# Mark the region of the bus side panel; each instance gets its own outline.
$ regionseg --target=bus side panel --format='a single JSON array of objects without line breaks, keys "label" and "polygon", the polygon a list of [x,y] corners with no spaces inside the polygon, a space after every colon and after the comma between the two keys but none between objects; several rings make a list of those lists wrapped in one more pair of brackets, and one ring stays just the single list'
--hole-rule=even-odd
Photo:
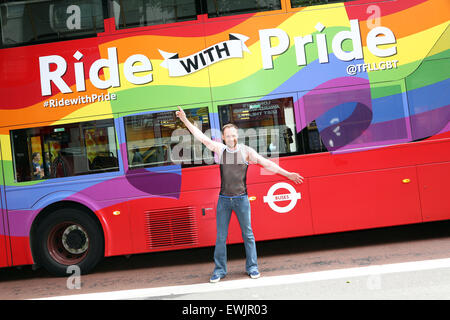
[{"label": "bus side panel", "polygon": [[311,201],[313,222],[316,233],[324,233],[390,226],[422,222],[419,197],[417,176],[415,167],[405,167],[393,169],[379,170],[310,178]]},{"label": "bus side panel", "polygon": [[9,265],[7,250],[6,243],[7,245],[7,236],[3,235],[0,235],[0,244],[1,248],[0,259],[0,267],[5,267]]},{"label": "bus side panel", "polygon": [[5,204],[5,200],[3,172],[3,160],[2,162],[3,157],[1,153],[1,147],[0,149],[0,267],[3,267],[11,265],[10,257],[11,255],[10,251],[9,238],[9,232],[6,207]]},{"label": "bus side panel", "polygon": [[132,231],[130,224],[130,217],[129,206],[127,202],[122,202],[101,209],[95,212],[96,215],[102,225],[104,236],[105,256],[112,256],[129,254],[133,253],[132,242]]},{"label": "bus side panel", "polygon": [[[296,184],[289,180],[279,175],[271,175],[276,181],[262,183],[248,184],[248,195],[250,200],[253,232],[257,241],[310,235],[314,234],[312,224],[310,204],[308,188],[308,182],[301,184]],[[229,242],[242,242],[241,232],[237,219],[233,216],[230,226]],[[257,165],[249,166],[249,176],[260,174],[259,171],[266,171]]]},{"label": "bus side panel", "polygon": [[[7,230],[8,230],[7,226],[6,215],[6,210],[4,210],[1,206],[0,213],[0,267],[10,266],[9,255],[10,257],[9,248],[9,239]],[[0,199],[1,203],[4,203],[1,201]]]},{"label": "bus side panel", "polygon": [[28,237],[11,236],[10,239],[11,243],[11,247],[13,254],[13,266],[26,265],[33,264],[34,262],[31,251],[30,244],[30,238]]},{"label": "bus side panel", "polygon": [[417,167],[418,175],[420,183],[420,193],[423,217],[425,221],[432,221],[450,219],[450,200],[449,196],[450,176],[450,162],[445,163],[424,165]]},{"label": "bus side panel", "polygon": [[[209,166],[197,168],[183,169],[182,189],[187,191],[176,193],[168,193],[163,196],[134,198],[128,201],[132,234],[132,243],[135,253],[170,250],[215,245],[216,229],[215,215],[217,199],[219,178],[216,166]],[[152,174],[150,173],[136,175],[133,181],[147,181],[152,184]],[[159,187],[163,188],[160,182]]]},{"label": "bus side panel", "polygon": [[[133,249],[133,253],[137,253],[172,250],[214,245],[216,233],[215,210],[216,204],[212,197],[205,199],[211,195],[211,190],[207,191],[201,191],[204,197],[204,202],[199,200],[200,192],[187,192],[181,194],[180,200],[173,199],[149,198],[137,199],[129,202],[130,207]],[[204,216],[201,214],[205,212]]]}]

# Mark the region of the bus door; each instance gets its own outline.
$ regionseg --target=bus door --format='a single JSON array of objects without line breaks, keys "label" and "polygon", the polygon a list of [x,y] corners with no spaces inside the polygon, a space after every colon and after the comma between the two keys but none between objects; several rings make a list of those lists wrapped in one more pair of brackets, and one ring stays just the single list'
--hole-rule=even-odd
[{"label": "bus door", "polygon": [[[9,238],[8,231],[9,229],[7,223],[6,211],[4,197],[4,187],[3,182],[4,184],[3,173],[3,164],[0,160],[0,178],[1,176],[0,183],[0,267],[9,266],[11,263],[9,258],[10,256],[8,248],[9,248],[8,243]],[[1,155],[1,145],[0,147],[0,155]],[[1,159],[3,158],[0,156]]]}]

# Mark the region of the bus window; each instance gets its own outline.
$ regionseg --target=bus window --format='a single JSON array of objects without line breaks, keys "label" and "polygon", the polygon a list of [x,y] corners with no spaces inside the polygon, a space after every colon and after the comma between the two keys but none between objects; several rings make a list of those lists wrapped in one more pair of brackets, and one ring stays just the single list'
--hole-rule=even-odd
[{"label": "bus window", "polygon": [[39,136],[34,136],[30,138],[31,142],[31,153],[32,165],[31,176],[32,180],[38,180],[43,178],[44,176],[44,172],[45,172],[43,164],[48,162],[40,155],[42,154],[41,141],[41,137]]},{"label": "bus window", "polygon": [[219,106],[219,118],[221,127],[228,123],[233,123],[238,126],[239,142],[247,145],[251,147],[261,154],[268,157],[274,157],[327,151],[321,140],[315,123],[311,122],[308,126],[298,133],[297,132],[294,114],[294,106],[293,99],[290,97],[268,100],[263,100],[225,105]]},{"label": "bus window", "polygon": [[259,1],[249,0],[207,0],[208,16],[211,17],[216,17],[230,15],[242,14],[256,12],[273,10],[277,10],[281,9],[281,0],[263,0]]},{"label": "bus window", "polygon": [[[164,166],[176,164],[180,164],[184,167],[209,164],[213,164],[214,160],[213,156],[205,146],[195,139],[192,136],[185,126],[176,116],[174,111],[163,111],[134,116],[125,117],[125,125],[128,155],[128,164],[131,169],[153,166]],[[185,111],[188,118],[192,122],[206,134],[210,136],[210,125],[208,107],[202,107],[200,108],[186,109]]]},{"label": "bus window", "polygon": [[92,36],[99,32],[103,31],[104,10],[102,0],[85,0],[75,1],[38,0],[36,1],[3,1],[0,4],[0,15],[2,42],[3,47],[17,46],[34,43],[49,42],[60,40],[64,40],[72,38]]},{"label": "bus window", "polygon": [[11,132],[13,147],[15,174],[17,182],[72,176],[113,171],[118,171],[118,163],[115,132],[112,118],[107,120],[93,121],[53,126],[15,130]]},{"label": "bus window", "polygon": [[356,0],[291,0],[291,7],[293,8],[300,7],[304,7],[313,5],[317,5],[334,3],[338,3],[354,1]]},{"label": "bus window", "polygon": [[201,14],[201,2],[197,0],[129,0],[125,1],[119,0],[112,0],[112,7],[116,23],[116,27],[121,29],[126,28],[172,23],[191,20],[196,20],[198,14]]},{"label": "bus window", "polygon": [[327,152],[327,149],[324,144],[321,137],[317,126],[316,121],[312,121],[299,133],[299,137],[302,141],[303,152],[299,152],[306,154],[312,153]]}]

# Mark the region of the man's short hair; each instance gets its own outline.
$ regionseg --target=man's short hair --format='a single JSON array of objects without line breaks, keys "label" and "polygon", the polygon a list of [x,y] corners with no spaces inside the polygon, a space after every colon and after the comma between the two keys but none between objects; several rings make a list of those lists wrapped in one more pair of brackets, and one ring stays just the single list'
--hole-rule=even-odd
[{"label": "man's short hair", "polygon": [[225,124],[222,128],[222,133],[226,130],[224,129],[231,128],[236,128],[234,129],[238,130],[238,126],[232,123],[227,123],[229,124]]}]

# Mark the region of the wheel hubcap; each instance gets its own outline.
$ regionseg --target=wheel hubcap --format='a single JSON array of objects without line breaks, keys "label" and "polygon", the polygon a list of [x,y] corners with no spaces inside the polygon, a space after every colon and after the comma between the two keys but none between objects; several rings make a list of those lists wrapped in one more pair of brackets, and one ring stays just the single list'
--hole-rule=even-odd
[{"label": "wheel hubcap", "polygon": [[89,251],[89,238],[87,233],[82,226],[74,222],[63,222],[54,226],[51,230],[47,239],[47,245],[48,251],[52,258],[57,262],[64,265],[72,265],[80,263],[86,256]]},{"label": "wheel hubcap", "polygon": [[88,237],[86,233],[82,227],[78,225],[71,225],[65,229],[62,235],[62,243],[65,249],[70,253],[75,254],[79,254],[83,253],[88,249],[89,241]]}]

